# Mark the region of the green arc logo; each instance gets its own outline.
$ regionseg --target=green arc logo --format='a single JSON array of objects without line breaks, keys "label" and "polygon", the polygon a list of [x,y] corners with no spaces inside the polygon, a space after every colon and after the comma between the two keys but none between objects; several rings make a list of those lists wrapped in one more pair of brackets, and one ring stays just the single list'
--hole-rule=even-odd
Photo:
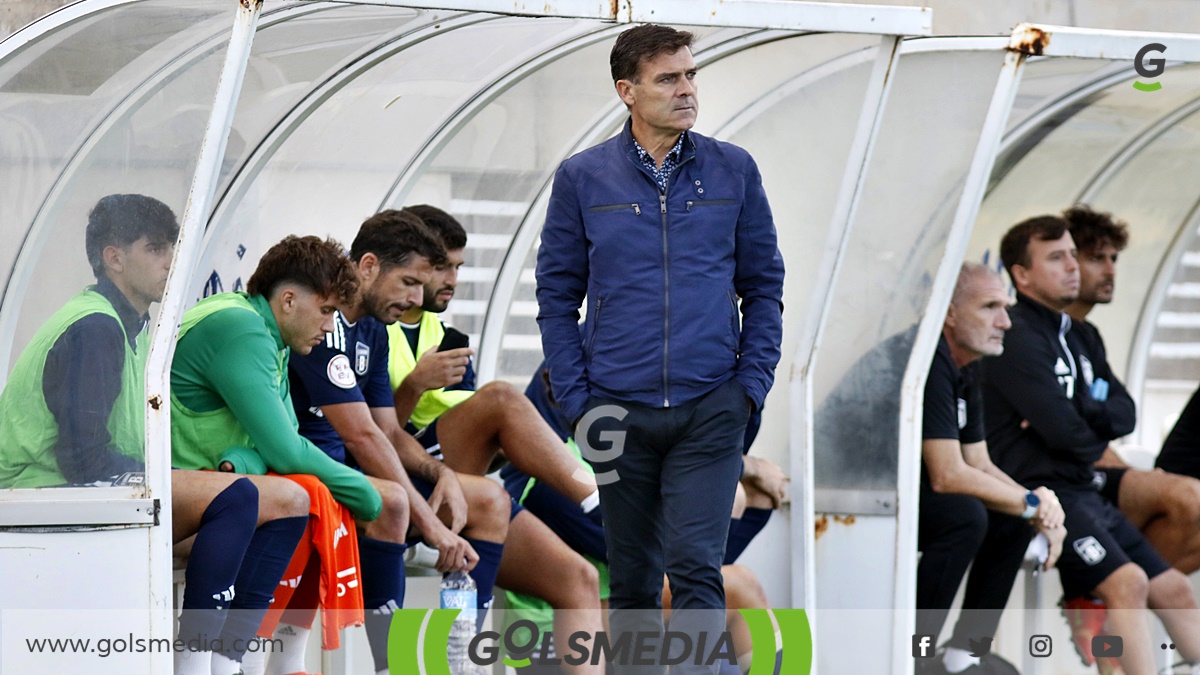
[{"label": "green arc logo", "polygon": [[[451,628],[460,609],[400,609],[393,613],[388,640],[388,663],[391,672],[421,675],[451,675],[446,650]],[[806,611],[802,609],[739,609],[751,633],[753,659],[756,664],[773,663],[776,658],[776,652],[786,646],[781,663],[775,675],[810,675],[812,666],[812,634]],[[531,663],[529,657],[517,660],[504,656],[503,663],[518,669]],[[778,635],[780,643],[775,643]]]}]

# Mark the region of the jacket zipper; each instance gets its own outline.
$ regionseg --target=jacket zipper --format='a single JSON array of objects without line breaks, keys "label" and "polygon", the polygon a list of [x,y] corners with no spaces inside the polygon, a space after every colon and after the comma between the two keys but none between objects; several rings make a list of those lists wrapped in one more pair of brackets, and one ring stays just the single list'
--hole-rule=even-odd
[{"label": "jacket zipper", "polygon": [[588,343],[588,347],[587,351],[589,360],[594,359],[594,345],[600,322],[600,314],[603,302],[603,297],[598,297],[596,303],[596,307],[594,317],[594,321],[591,332],[591,337]]},{"label": "jacket zipper", "polygon": [[667,230],[667,197],[670,181],[673,176],[683,165],[692,160],[695,156],[689,156],[680,162],[667,177],[666,186],[660,192],[659,196],[663,238],[664,266],[664,304],[663,383],[664,407],[670,407],[669,396],[669,326],[670,304],[669,265],[669,252]]},{"label": "jacket zipper", "polygon": [[740,357],[740,345],[737,338],[737,331],[734,330],[734,326],[738,321],[738,308],[734,293],[732,290],[726,292],[730,301],[733,314],[730,329],[731,334],[734,338],[734,350]]},{"label": "jacket zipper", "polygon": [[[664,352],[663,365],[663,384],[664,408],[669,407],[669,317],[670,313],[669,300],[670,296],[669,285],[669,264],[667,226],[666,187],[659,194],[662,226],[664,261],[664,337],[663,348]],[[669,186],[670,176],[668,176],[667,185]]]}]

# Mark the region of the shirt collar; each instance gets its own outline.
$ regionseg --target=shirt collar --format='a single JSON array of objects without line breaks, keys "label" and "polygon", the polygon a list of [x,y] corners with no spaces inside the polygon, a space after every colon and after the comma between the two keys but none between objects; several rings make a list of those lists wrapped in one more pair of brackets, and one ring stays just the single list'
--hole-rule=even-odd
[{"label": "shirt collar", "polygon": [[98,280],[95,290],[109,301],[114,308],[131,345],[135,343],[136,338],[145,328],[149,320],[149,314],[145,313],[140,315],[122,291],[106,276]]},{"label": "shirt collar", "polygon": [[[678,162],[681,156],[684,139],[688,131],[684,131],[680,135],[675,144],[665,157],[663,163],[664,166],[668,161]],[[642,161],[657,168],[657,163],[648,151],[643,148],[631,134],[631,137],[634,149]]]},{"label": "shirt collar", "polygon": [[276,348],[280,350],[285,348],[279,328],[273,312],[268,300],[263,296],[258,294],[252,295],[248,295],[243,292],[237,292],[242,296],[247,298],[250,304],[263,320],[265,325],[275,341]]}]

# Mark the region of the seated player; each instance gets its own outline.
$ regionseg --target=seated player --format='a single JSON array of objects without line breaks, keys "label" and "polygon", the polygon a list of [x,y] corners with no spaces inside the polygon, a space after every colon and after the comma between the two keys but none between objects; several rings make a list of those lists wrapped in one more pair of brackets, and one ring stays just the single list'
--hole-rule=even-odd
[{"label": "seated player", "polygon": [[[398,486],[373,481],[333,460],[299,434],[291,404],[286,370],[290,352],[305,354],[332,329],[336,303],[357,293],[357,278],[337,242],[289,236],[266,252],[248,283],[246,293],[223,293],[206,298],[184,314],[172,367],[172,449],[175,466],[191,469],[215,469],[240,452],[254,452],[266,469],[282,474],[311,474],[320,480],[338,501],[350,509],[370,537],[403,541],[408,527],[406,498]],[[263,603],[264,610],[295,548],[295,539],[290,546],[277,546],[273,551],[278,570]],[[263,618],[261,613],[248,628],[253,633]],[[305,518],[295,537],[303,533]]]},{"label": "seated player", "polygon": [[1196,621],[1197,603],[1186,576],[1170,567],[1120,511],[1097,492],[1093,466],[1113,440],[1131,432],[1135,416],[1127,402],[1093,393],[1095,363],[1089,362],[1088,348],[1071,330],[1072,320],[1064,311],[1079,295],[1080,274],[1069,222],[1060,216],[1048,215],[1028,219],[1008,230],[1001,243],[1001,257],[1017,290],[1017,302],[1009,311],[1012,322],[1002,355],[983,361],[983,386],[988,448],[996,465],[1026,487],[1045,485],[1054,489],[1063,507],[1068,535],[1058,566],[1066,598],[1093,594],[1108,605],[1108,631],[1124,638],[1124,651],[1118,662],[1128,675],[1153,675],[1155,652],[1145,610],[1149,607],[1159,616],[1181,655],[1187,662],[1200,663],[1200,622]]},{"label": "seated player", "polygon": [[[444,327],[436,315],[446,309],[456,289],[458,268],[463,264],[466,234],[460,223],[444,212],[426,205],[404,210],[422,219],[444,242],[449,263],[439,266],[425,285],[423,301],[406,310],[398,323],[389,327],[391,385],[395,390],[397,420],[407,420],[424,446],[460,474],[482,476],[502,451],[513,463],[564,489],[570,496],[572,510],[599,520],[598,495],[592,475],[567,451],[525,398],[510,385],[492,382],[473,393],[474,377],[469,361],[472,351],[464,342],[456,348],[438,352],[446,337],[460,333]],[[568,636],[577,631],[595,632],[601,625],[597,571],[555,536],[537,517],[523,511],[512,518],[496,583],[507,589],[523,591],[542,598],[555,607],[574,610],[556,616],[557,635]],[[567,669],[575,673],[598,672],[590,663]]]},{"label": "seated player", "polygon": [[[339,303],[332,332],[307,355],[294,357],[288,365],[295,410],[300,422],[300,432],[335,460],[357,467],[367,475],[401,484],[407,494],[411,522],[425,542],[439,551],[437,568],[443,572],[468,567],[477,587],[478,619],[481,623],[490,601],[514,504],[498,484],[481,476],[460,476],[432,457],[401,427],[394,411],[388,372],[388,326],[410,307],[420,303],[424,286],[436,265],[445,264],[445,252],[437,237],[414,215],[385,210],[362,223],[349,254],[360,283],[355,299]],[[360,537],[367,632],[378,673],[387,671],[387,639],[392,610],[403,603],[404,545]]]},{"label": "seated player", "polygon": [[[1144,471],[1131,468],[1109,447],[1097,463],[1095,478],[1102,492],[1145,537],[1172,567],[1187,575],[1200,568],[1200,479],[1161,470]],[[1109,303],[1113,299],[1117,258],[1128,242],[1128,227],[1108,214],[1080,205],[1062,213],[1070,224],[1069,230],[1076,245],[1080,276],[1079,296],[1064,310],[1073,319],[1069,337],[1076,341],[1080,361],[1086,363],[1081,374],[1093,397],[1112,410],[1119,409],[1132,418],[1136,413],[1133,400],[1108,363],[1106,349],[1098,328],[1085,319],[1096,305]],[[1064,598],[1064,611],[1072,627],[1075,646],[1086,665],[1092,663],[1091,638],[1103,630],[1105,613],[1102,604],[1092,597]],[[1115,672],[1115,668],[1105,662],[1102,667]]]},{"label": "seated player", "polygon": [[[179,228],[173,211],[160,201],[140,194],[116,194],[101,198],[89,214],[84,246],[97,280],[58,311],[44,324],[18,359],[0,399],[0,489],[72,485],[116,485],[142,479],[144,471],[144,372],[149,343],[146,330],[149,306],[162,298]],[[273,549],[294,547],[307,521],[308,497],[288,480],[175,470],[171,473],[173,534],[175,543],[196,535],[187,567],[179,636],[185,641],[194,636],[222,637],[225,644],[253,637],[254,627],[227,620],[229,608],[252,611],[265,608],[282,573]],[[230,650],[223,653],[177,651],[174,671],[180,675],[236,672],[239,655]]]},{"label": "seated player", "polygon": [[[738,659],[736,664],[722,664],[723,672],[747,672],[751,665],[751,643],[749,631],[738,609],[767,608],[766,595],[752,571],[735,563],[750,542],[765,526],[773,510],[785,502],[788,480],[777,466],[767,460],[747,455],[730,525],[722,570],[727,601],[726,624],[732,635]],[[559,537],[596,566],[601,578],[601,597],[607,604],[608,590],[607,552],[602,524],[581,515],[566,498],[552,488],[509,465],[501,471],[507,490],[535,515],[544,520]],[[550,394],[548,374],[543,363],[524,393],[576,458],[581,452],[568,431],[570,425]],[[548,604],[531,595],[509,591],[506,597],[515,617],[531,619],[540,624],[547,624],[549,617],[557,615]],[[757,434],[762,414],[754,414],[747,429],[744,448],[748,450]],[[669,617],[671,592],[664,576],[663,597],[664,616]],[[527,675],[555,672],[554,667],[533,663]]]},{"label": "seated player", "polygon": [[963,611],[944,652],[923,673],[987,673],[989,663],[972,654],[969,641],[994,634],[1031,540],[1037,532],[1044,536],[1049,547],[1043,569],[1050,569],[1059,557],[1066,532],[1063,526],[1063,511],[1054,492],[1041,485],[1029,491],[991,463],[985,438],[982,403],[975,365],[982,357],[1004,353],[1004,333],[1011,325],[1006,310],[1008,295],[999,275],[983,265],[971,262],[962,266],[925,386],[918,544],[922,553],[917,572],[917,634],[938,637],[968,565],[972,569],[963,600]]}]

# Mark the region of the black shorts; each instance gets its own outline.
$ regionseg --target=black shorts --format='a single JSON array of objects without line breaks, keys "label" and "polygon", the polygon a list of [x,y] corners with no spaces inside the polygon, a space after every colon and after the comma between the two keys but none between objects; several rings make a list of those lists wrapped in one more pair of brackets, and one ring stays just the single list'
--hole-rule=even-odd
[{"label": "black shorts", "polygon": [[430,455],[440,460],[442,459],[442,452],[440,442],[438,439],[437,430],[438,418],[425,427],[418,430],[411,422],[406,425],[406,430],[417,439]]},{"label": "black shorts", "polygon": [[[435,485],[417,476],[410,476],[410,479],[415,489],[427,500],[431,495]],[[510,498],[511,505],[510,510],[510,522],[525,508]],[[408,543],[412,543],[422,541],[420,535],[409,536]]]},{"label": "black shorts", "polygon": [[1121,467],[1093,467],[1094,474],[1093,483],[1102,497],[1119,508],[1119,486],[1122,479],[1128,469]]},{"label": "black shorts", "polygon": [[1065,513],[1065,525],[1068,532],[1058,564],[1065,597],[1070,598],[1087,595],[1121,566],[1133,562],[1142,568],[1148,578],[1152,579],[1171,568],[1111,502],[1107,501],[1098,492],[1074,489],[1063,489],[1056,491]]}]

